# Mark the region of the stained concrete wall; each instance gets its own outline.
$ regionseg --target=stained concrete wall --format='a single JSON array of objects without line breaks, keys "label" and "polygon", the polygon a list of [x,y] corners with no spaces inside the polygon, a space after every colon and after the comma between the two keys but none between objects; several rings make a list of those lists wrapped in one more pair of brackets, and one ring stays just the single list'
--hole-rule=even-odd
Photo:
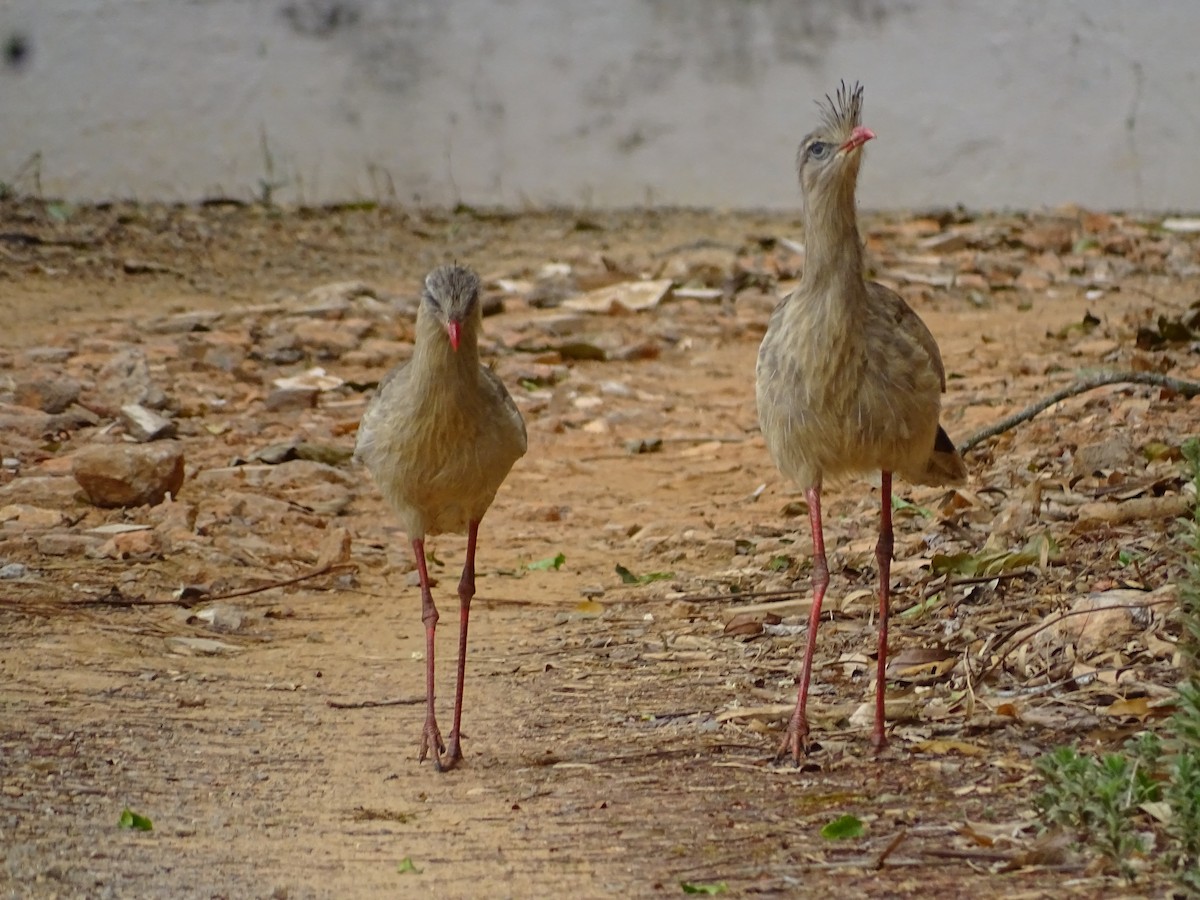
[{"label": "stained concrete wall", "polygon": [[866,84],[865,122],[880,135],[870,148],[860,197],[871,208],[942,205],[1035,208],[1072,202],[1100,208],[1200,209],[1200,4],[1192,0],[1058,0],[1044,3],[983,0],[218,0],[3,0],[0,4],[0,181],[69,198],[195,199],[216,194],[253,198],[269,183],[275,199],[308,202],[371,199],[429,203],[629,205],[647,203],[749,207],[791,207],[798,199],[792,158],[799,139],[816,122],[812,101],[846,77]]}]

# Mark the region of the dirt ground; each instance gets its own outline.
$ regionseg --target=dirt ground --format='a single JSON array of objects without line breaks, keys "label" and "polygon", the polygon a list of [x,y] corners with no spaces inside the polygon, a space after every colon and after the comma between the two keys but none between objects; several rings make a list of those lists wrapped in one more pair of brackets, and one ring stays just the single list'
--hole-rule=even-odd
[{"label": "dirt ground", "polygon": [[[1073,397],[966,453],[972,483],[958,492],[898,485],[895,610],[889,684],[890,749],[875,758],[860,705],[873,696],[875,534],[879,488],[866,479],[829,488],[826,537],[833,575],[810,708],[819,747],[801,767],[772,762],[795,691],[809,592],[810,535],[801,495],[775,472],[756,427],[753,362],[769,313],[803,266],[798,216],[692,211],[486,213],[355,208],[289,211],[243,206],[85,208],[12,200],[0,204],[0,451],[0,565],[21,564],[0,586],[0,885],[13,897],[654,897],[723,886],[729,895],[1092,897],[1163,892],[1151,872],[1131,887],[1038,828],[1036,757],[1063,742],[1104,750],[1162,719],[1178,676],[1171,586],[1181,568],[1174,518],[1192,503],[1176,449],[1196,428],[1198,402],[1158,386],[1115,384]],[[1161,221],[1069,210],[1035,216],[867,215],[863,227],[876,277],[900,289],[938,337],[950,377],[943,422],[957,441],[1097,368],[1200,377],[1193,311],[1200,293],[1200,235],[1161,229]],[[412,303],[426,270],[451,258],[476,267],[502,309],[485,319],[485,351],[526,415],[530,443],[482,526],[466,690],[464,765],[444,775],[416,760],[424,691],[423,633],[408,544],[366,473],[346,458],[372,386],[410,347]],[[179,497],[155,507],[97,509],[72,487],[71,459],[83,446],[123,441],[109,361],[132,348],[142,354],[187,458]],[[449,730],[461,537],[433,543],[441,722]],[[674,292],[642,311],[569,301],[645,279],[670,280]],[[83,387],[66,419],[22,405],[23,382],[66,376]],[[274,380],[321,366],[331,378],[309,405],[273,404]],[[1135,608],[1055,621],[1087,598],[1116,598]],[[863,821],[861,837],[825,839],[820,828],[845,814]],[[117,827],[125,808],[151,819],[152,832]],[[118,523],[148,538],[121,544]]]}]

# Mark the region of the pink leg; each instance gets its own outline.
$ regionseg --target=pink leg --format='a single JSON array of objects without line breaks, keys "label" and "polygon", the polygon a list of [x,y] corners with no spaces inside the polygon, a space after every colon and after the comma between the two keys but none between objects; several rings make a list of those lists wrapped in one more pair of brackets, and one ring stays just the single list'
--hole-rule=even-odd
[{"label": "pink leg", "polygon": [[446,749],[436,722],[435,709],[435,633],[439,616],[432,597],[425,558],[423,537],[412,540],[420,580],[422,601],[422,618],[426,633],[426,719],[422,733],[418,760],[423,762],[432,750],[435,768],[443,770],[441,755]]},{"label": "pink leg", "polygon": [[462,758],[461,747],[461,720],[465,677],[469,614],[471,601],[475,593],[475,555],[479,522],[471,521],[468,527],[468,541],[464,566],[458,589],[460,604],[460,621],[456,692],[455,697],[453,727],[449,741],[447,768],[452,767]]},{"label": "pink leg", "polygon": [[879,569],[880,582],[879,589],[879,627],[875,719],[871,742],[877,753],[888,745],[885,733],[885,697],[888,642],[888,629],[890,582],[890,567],[893,551],[892,504],[891,486],[892,474],[884,470],[881,482],[881,516],[880,535],[876,549],[876,557]]},{"label": "pink leg", "polygon": [[788,726],[782,743],[777,754],[777,760],[789,753],[798,765],[802,755],[807,751],[809,729],[806,714],[806,707],[821,607],[829,582],[829,576],[823,538],[823,531],[820,504],[820,484],[806,490],[805,495],[809,507],[813,544],[813,579],[814,597],[809,619],[808,632],[796,707]]}]

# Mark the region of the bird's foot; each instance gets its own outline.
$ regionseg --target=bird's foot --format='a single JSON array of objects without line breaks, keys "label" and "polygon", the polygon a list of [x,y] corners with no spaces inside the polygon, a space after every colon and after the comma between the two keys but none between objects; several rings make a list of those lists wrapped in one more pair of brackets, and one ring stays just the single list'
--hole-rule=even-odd
[{"label": "bird's foot", "polygon": [[776,763],[781,762],[790,755],[795,765],[800,766],[803,757],[807,756],[812,745],[809,739],[809,730],[806,718],[797,714],[793,714],[787,727],[786,731],[775,758]]},{"label": "bird's foot", "polygon": [[882,753],[888,746],[888,741],[882,729],[880,729],[872,733],[871,744],[873,749],[876,754]]},{"label": "bird's foot", "polygon": [[419,762],[422,762],[432,753],[435,768],[439,771],[445,770],[442,754],[446,753],[446,747],[442,739],[435,719],[431,717],[426,720],[422,733],[419,755]]},{"label": "bird's foot", "polygon": [[463,758],[458,731],[453,731],[450,736],[445,758],[443,762],[445,769],[454,768]]}]

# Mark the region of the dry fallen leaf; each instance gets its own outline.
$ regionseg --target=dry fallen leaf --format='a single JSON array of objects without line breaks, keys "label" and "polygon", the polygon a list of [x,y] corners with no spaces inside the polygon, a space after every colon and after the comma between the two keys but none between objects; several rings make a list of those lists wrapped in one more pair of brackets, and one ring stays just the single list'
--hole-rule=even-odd
[{"label": "dry fallen leaf", "polygon": [[939,755],[956,754],[973,757],[985,755],[987,751],[983,747],[960,740],[946,739],[933,739],[919,742],[913,745],[914,751]]}]

